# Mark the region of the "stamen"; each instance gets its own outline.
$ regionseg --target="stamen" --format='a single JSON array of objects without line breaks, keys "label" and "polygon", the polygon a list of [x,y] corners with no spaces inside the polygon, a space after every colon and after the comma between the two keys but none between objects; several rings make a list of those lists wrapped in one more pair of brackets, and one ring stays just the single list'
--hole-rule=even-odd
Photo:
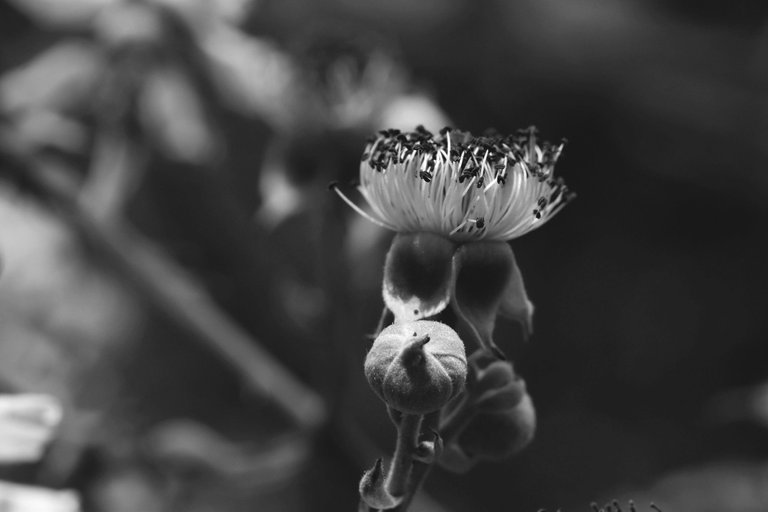
[{"label": "stamen", "polygon": [[448,236],[453,235],[460,231],[469,221],[469,219],[465,220],[450,232]]},{"label": "stamen", "polygon": [[537,143],[536,128],[530,127],[508,136],[488,132],[478,138],[467,132],[443,129],[436,136],[420,126],[413,132],[383,131],[366,146],[365,159],[360,168],[360,192],[371,207],[373,216],[364,212],[338,190],[334,189],[356,211],[378,225],[401,231],[431,231],[462,241],[475,239],[510,240],[539,227],[556,214],[572,196],[560,178],[553,177],[554,166],[564,144],[553,145],[545,141]]},{"label": "stamen", "polygon": [[331,183],[328,187],[332,190],[356,212],[366,219],[375,224],[379,226],[391,230],[396,228],[391,225],[385,223],[373,217],[359,207],[342,193],[337,183]]}]

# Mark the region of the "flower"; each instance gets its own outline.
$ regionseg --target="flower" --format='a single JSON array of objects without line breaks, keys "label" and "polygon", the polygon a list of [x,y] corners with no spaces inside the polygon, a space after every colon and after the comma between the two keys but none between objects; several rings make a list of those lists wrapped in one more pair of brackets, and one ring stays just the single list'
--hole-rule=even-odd
[{"label": "flower", "polygon": [[469,133],[444,127],[437,136],[418,126],[415,131],[404,133],[394,129],[382,131],[368,143],[362,158],[359,190],[372,210],[369,214],[344,195],[337,187],[332,187],[354,210],[378,225],[398,232],[387,255],[383,283],[383,299],[397,323],[414,321],[439,315],[450,304],[458,320],[457,330],[461,336],[469,335],[482,347],[500,354],[492,339],[496,317],[501,313],[522,323],[524,336],[531,335],[533,306],[527,295],[519,268],[507,242],[541,226],[562,209],[572,195],[561,179],[554,176],[554,166],[565,144],[537,143],[536,129],[532,127],[507,136],[492,134],[476,137]]},{"label": "flower", "polygon": [[562,180],[554,176],[554,167],[565,144],[537,143],[536,129],[532,127],[507,136],[492,134],[476,137],[467,132],[445,128],[436,136],[420,126],[414,131],[384,130],[369,142],[362,156],[359,190],[372,210],[372,215],[368,215],[339,192],[343,199],[359,212],[378,225],[399,232],[429,232],[439,234],[457,242],[482,240],[507,241],[523,235],[543,225],[563,207],[572,196]]}]

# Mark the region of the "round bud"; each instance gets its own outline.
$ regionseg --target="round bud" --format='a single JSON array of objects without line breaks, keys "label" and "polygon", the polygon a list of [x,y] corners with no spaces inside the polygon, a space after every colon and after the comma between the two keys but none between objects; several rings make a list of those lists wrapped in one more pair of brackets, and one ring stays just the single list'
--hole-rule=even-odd
[{"label": "round bud", "polygon": [[454,330],[440,322],[420,320],[394,324],[384,329],[376,339],[366,358],[364,370],[369,383],[376,394],[392,408],[407,414],[425,414],[440,409],[463,389],[467,371],[467,362],[463,343]]}]

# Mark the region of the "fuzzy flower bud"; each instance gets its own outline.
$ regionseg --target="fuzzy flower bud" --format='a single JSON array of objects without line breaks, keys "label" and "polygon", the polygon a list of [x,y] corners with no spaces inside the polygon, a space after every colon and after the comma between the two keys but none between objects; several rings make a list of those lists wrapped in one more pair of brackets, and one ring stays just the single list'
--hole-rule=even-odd
[{"label": "fuzzy flower bud", "polygon": [[395,324],[384,329],[376,339],[366,358],[364,370],[369,383],[376,394],[392,408],[407,414],[424,414],[438,410],[462,390],[466,379],[467,367],[464,345],[454,330],[439,322],[422,320]]}]

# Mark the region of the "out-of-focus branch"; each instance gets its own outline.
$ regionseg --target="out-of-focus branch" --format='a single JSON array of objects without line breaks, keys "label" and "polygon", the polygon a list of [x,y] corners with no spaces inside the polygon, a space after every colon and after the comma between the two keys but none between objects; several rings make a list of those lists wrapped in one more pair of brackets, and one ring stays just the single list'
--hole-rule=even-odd
[{"label": "out-of-focus branch", "polygon": [[261,347],[251,335],[233,323],[209,297],[203,288],[149,241],[122,223],[110,222],[108,228],[100,222],[77,201],[77,186],[66,171],[48,162],[21,156],[7,140],[0,140],[0,151],[13,161],[0,171],[16,173],[15,177],[35,189],[37,193],[57,208],[64,218],[93,249],[97,250],[122,278],[124,282],[191,335],[214,351],[233,368],[255,393],[268,397],[303,429],[314,429],[325,422],[327,415],[325,404],[320,396],[297,379],[278,361]]},{"label": "out-of-focus branch", "polygon": [[119,220],[126,204],[141,180],[147,153],[132,143],[124,136],[115,132],[114,128],[110,131],[98,133],[94,145],[93,161],[87,179],[78,193],[78,199],[83,209],[91,214],[94,219],[104,224]]}]

